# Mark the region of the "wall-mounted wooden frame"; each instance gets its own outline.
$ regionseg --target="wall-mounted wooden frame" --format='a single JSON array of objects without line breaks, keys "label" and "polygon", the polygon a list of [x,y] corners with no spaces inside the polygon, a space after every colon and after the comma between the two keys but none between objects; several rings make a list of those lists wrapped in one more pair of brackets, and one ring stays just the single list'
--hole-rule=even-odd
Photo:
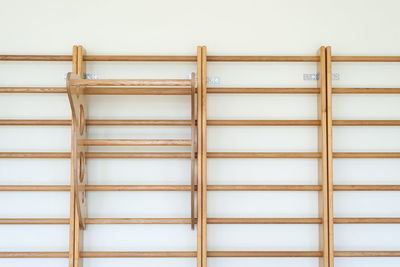
[{"label": "wall-mounted wooden frame", "polygon": [[[63,252],[0,252],[0,258],[69,258],[69,267],[77,267],[82,266],[81,258],[105,257],[197,257],[197,266],[207,267],[207,257],[320,257],[320,266],[334,267],[334,257],[400,257],[400,251],[334,251],[334,224],[382,223],[400,223],[400,218],[333,218],[333,191],[400,191],[400,185],[333,185],[333,158],[400,158],[400,152],[392,153],[338,153],[332,151],[332,126],[400,126],[400,120],[332,120],[332,94],[400,94],[400,88],[332,88],[332,62],[400,62],[400,57],[374,57],[332,56],[330,47],[321,46],[317,56],[207,56],[206,46],[198,46],[196,56],[128,56],[86,55],[82,46],[74,46],[72,55],[57,56],[53,55],[0,55],[1,61],[72,61],[72,72],[68,75],[66,87],[0,87],[0,93],[53,93],[68,94],[72,113],[72,120],[0,120],[0,125],[50,126],[71,125],[72,136],[71,153],[0,152],[0,158],[71,158],[71,185],[1,185],[0,191],[70,191],[70,218],[59,219],[15,218],[0,219],[0,224],[70,224],[70,250]],[[92,252],[82,251],[83,232],[86,224],[190,224],[193,230],[197,223],[197,251],[118,251]],[[318,251],[207,251],[207,224],[316,224],[320,226],[320,247]],[[319,216],[315,218],[207,218],[207,191],[316,191],[319,195]],[[319,183],[315,185],[207,185],[207,160],[211,158],[310,158],[319,160]],[[318,138],[319,150],[315,152],[207,152],[207,126],[303,126],[318,127],[319,131]],[[207,98],[209,94],[318,94],[318,120],[208,120],[207,115]],[[314,88],[269,88],[207,87],[207,64],[214,62],[305,62],[314,62],[320,75],[318,86]],[[185,158],[191,160],[190,185],[88,185],[85,172],[85,158]],[[190,204],[191,218],[87,218],[85,193],[89,191],[186,191],[191,192]],[[84,95],[191,95],[191,120],[87,120],[87,106]],[[93,80],[83,79],[86,61],[118,61],[195,62],[197,67],[197,79],[169,80]],[[104,126],[114,126],[183,126],[191,128],[191,139],[179,140],[126,140],[86,139],[86,126]],[[189,153],[167,153],[87,152],[87,146],[100,146],[175,145],[192,147]],[[194,196],[197,192],[197,204]],[[197,167],[197,184],[195,177]],[[197,214],[193,213],[197,206]]]}]

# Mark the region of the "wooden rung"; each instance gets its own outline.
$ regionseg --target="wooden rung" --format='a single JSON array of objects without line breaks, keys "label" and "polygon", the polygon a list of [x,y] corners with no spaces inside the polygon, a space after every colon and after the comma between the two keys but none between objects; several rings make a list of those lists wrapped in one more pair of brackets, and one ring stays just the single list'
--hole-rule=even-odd
[{"label": "wooden rung", "polygon": [[337,153],[333,153],[333,158],[400,158],[400,153],[396,152],[382,152],[378,153],[372,152],[359,152],[361,153],[355,152],[346,152],[348,153],[342,152],[335,152]]},{"label": "wooden rung", "polygon": [[335,257],[400,257],[400,251],[335,251],[334,254]]},{"label": "wooden rung", "polygon": [[79,254],[83,258],[189,258],[196,257],[197,252],[193,251],[84,251]]},{"label": "wooden rung", "polygon": [[[85,94],[90,95],[191,95],[190,88],[155,88],[157,87],[146,88],[110,87],[85,87]],[[229,87],[216,87],[214,88],[207,88],[207,93],[214,94],[222,94],[220,93],[229,94],[320,94],[320,88],[265,88],[235,87],[233,88]],[[66,87],[0,87],[0,93],[67,93]]]},{"label": "wooden rung", "polygon": [[72,56],[68,55],[0,55],[0,61],[72,61]]},{"label": "wooden rung", "polygon": [[155,159],[168,158],[190,158],[190,153],[166,153],[138,152],[137,153],[133,152],[132,153],[126,152],[117,153],[108,152],[110,153],[94,152],[86,152],[86,157],[89,158],[151,158]]},{"label": "wooden rung", "polygon": [[[241,152],[209,152],[207,154],[208,158],[320,158],[322,153],[316,152],[271,152],[267,153],[249,152],[245,153]],[[86,157],[89,158],[190,158],[190,153],[167,153],[139,152],[86,152]],[[0,158],[70,158],[70,153],[32,152],[4,152],[0,154]],[[400,157],[400,153],[395,153],[395,157]]]},{"label": "wooden rung", "polygon": [[322,251],[208,251],[207,254],[208,257],[322,257]]},{"label": "wooden rung", "polygon": [[[322,191],[322,186],[318,185],[207,185],[207,191]],[[191,186],[189,185],[85,185],[85,191],[191,191]],[[0,185],[0,191],[70,191],[70,185]],[[197,190],[197,186],[195,186],[195,190]]]},{"label": "wooden rung", "polygon": [[[191,86],[191,80],[187,79],[78,79],[70,81],[71,85],[76,86]],[[113,88],[109,88],[110,92],[112,92]]]},{"label": "wooden rung", "polygon": [[160,88],[150,87],[146,88],[142,87],[138,88],[120,87],[86,87],[83,92],[87,95],[191,95],[191,88],[164,88],[166,87]]},{"label": "wooden rung", "polygon": [[317,152],[269,152],[265,153],[251,152],[208,152],[207,155],[208,158],[319,158],[321,157],[321,153]]},{"label": "wooden rung", "polygon": [[334,223],[339,224],[396,224],[400,223],[400,218],[390,217],[386,217],[388,218],[334,218]]},{"label": "wooden rung", "polygon": [[86,218],[85,221],[86,224],[191,224],[191,218]]},{"label": "wooden rung", "polygon": [[[320,126],[320,120],[208,120],[206,125],[213,126]],[[191,126],[191,120],[87,120],[86,123],[89,126]],[[19,125],[24,126],[71,126],[71,120],[23,120],[13,119],[11,120],[0,120],[0,125],[8,125],[15,126]]]},{"label": "wooden rung", "polygon": [[332,56],[331,58],[332,62],[400,62],[400,56]]},{"label": "wooden rung", "polygon": [[69,220],[68,218],[62,219],[64,218],[0,218],[0,224],[69,224]]},{"label": "wooden rung", "polygon": [[[319,62],[320,58],[317,56],[207,56],[207,61],[228,62]],[[176,61],[185,62],[194,62],[198,58],[195,56],[155,56],[115,55],[86,55],[82,57],[84,61],[153,61],[160,62],[167,61],[172,62]],[[0,61],[72,61],[72,56],[68,55],[0,55]],[[376,60],[380,58],[385,61],[392,60],[397,57],[363,57]],[[331,57],[334,58],[349,58],[347,57]],[[351,58],[357,58],[356,56]]]},{"label": "wooden rung", "polygon": [[[196,257],[197,253],[194,251],[174,252],[176,251],[139,251],[132,252],[130,251],[101,251],[95,251],[85,252],[85,251],[80,253],[82,258],[119,258],[123,257],[130,258],[167,258],[188,257],[186,258]],[[207,251],[207,257],[322,257],[322,251]],[[68,252],[0,252],[0,258],[68,258]],[[334,257],[400,257],[400,251],[334,251]]]},{"label": "wooden rung", "polygon": [[[188,251],[114,251],[91,251],[89,252],[81,252],[80,255],[83,258],[118,258],[122,257],[133,258],[166,258],[189,257],[196,257],[196,252]],[[0,252],[0,258],[68,258],[68,252]]]},{"label": "wooden rung", "polygon": [[5,126],[70,126],[72,121],[68,120],[19,120],[15,119],[13,120],[0,120],[0,125]]},{"label": "wooden rung", "polygon": [[207,188],[208,191],[320,191],[322,190],[322,186],[320,185],[208,185]]},{"label": "wooden rung", "polygon": [[143,139],[142,140],[136,139],[85,139],[83,140],[78,140],[78,144],[84,146],[192,146],[192,140],[180,139]]},{"label": "wooden rung", "polygon": [[332,88],[332,93],[337,94],[399,94],[400,92],[400,88]]},{"label": "wooden rung", "polygon": [[4,152],[0,153],[0,158],[70,158],[71,154],[69,153],[62,153],[58,152],[54,153],[48,152]]},{"label": "wooden rung", "polygon": [[400,120],[333,120],[333,125],[336,126],[400,126]]},{"label": "wooden rung", "polygon": [[68,191],[72,188],[68,185],[0,185],[0,191]]},{"label": "wooden rung", "polygon": [[[322,224],[322,218],[207,218],[207,223],[210,224]],[[191,218],[85,218],[85,224],[191,224]],[[69,224],[69,218],[0,218],[0,224]],[[392,218],[395,219],[400,222],[400,218]],[[390,218],[378,218],[381,219],[392,219]],[[343,220],[347,218],[339,218]],[[197,223],[197,219],[195,219],[195,223]]]},{"label": "wooden rung", "polygon": [[0,87],[0,93],[67,93],[67,91],[65,87]]},{"label": "wooden rung", "polygon": [[334,192],[335,191],[400,191],[400,185],[333,185]]},{"label": "wooden rung", "polygon": [[[320,120],[208,120],[206,125],[213,126],[320,126]],[[190,126],[191,124],[190,120],[87,120],[86,123],[89,126]],[[0,120],[0,125],[6,125],[15,126],[19,125],[24,126],[71,126],[71,120],[41,120],[7,119],[5,120]],[[333,120],[333,125],[336,126],[400,126],[400,120]]]},{"label": "wooden rung", "polygon": [[189,120],[87,120],[87,125],[90,126],[189,126],[191,125],[191,121]]},{"label": "wooden rung", "polygon": [[322,219],[320,218],[207,218],[207,223],[210,224],[320,224],[322,223]]},{"label": "wooden rung", "polygon": [[213,126],[320,126],[321,124],[320,120],[208,120],[206,125]]},{"label": "wooden rung", "polygon": [[173,62],[177,61],[179,62],[196,61],[196,56],[139,56],[119,55],[87,55],[83,56],[83,61],[152,61],[161,62],[166,61]]},{"label": "wooden rung", "polygon": [[320,61],[320,57],[318,56],[207,56],[207,61],[214,62],[318,62]]},{"label": "wooden rung", "polygon": [[189,191],[191,190],[191,186],[189,185],[86,185],[85,187],[86,191]]},{"label": "wooden rung", "polygon": [[222,94],[220,93],[229,94],[319,94],[321,89],[317,88],[263,88],[235,87],[228,87],[230,88],[224,87],[210,87],[212,88],[207,88],[207,94]]},{"label": "wooden rung", "polygon": [[68,258],[68,252],[0,252],[0,258]]}]

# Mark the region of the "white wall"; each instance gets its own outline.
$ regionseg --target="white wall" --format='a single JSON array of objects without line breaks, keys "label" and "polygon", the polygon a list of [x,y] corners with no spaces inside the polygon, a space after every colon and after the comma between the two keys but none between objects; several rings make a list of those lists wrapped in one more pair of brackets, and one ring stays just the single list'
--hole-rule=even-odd
[{"label": "white wall", "polygon": [[[400,55],[399,2],[394,0],[378,1],[259,1],[49,1],[43,1],[9,1],[2,3],[0,10],[1,54],[70,54],[74,44],[82,44],[90,54],[153,54],[194,55],[197,45],[206,44],[209,55],[315,55],[320,45],[331,45],[335,55]],[[209,250],[318,250],[318,226],[312,225],[209,225]],[[209,217],[317,217],[317,192],[209,192]],[[85,250],[195,250],[196,236],[187,225],[89,225],[85,235]],[[209,159],[209,184],[317,184],[317,161],[312,159]],[[317,151],[317,127],[209,127],[208,151]],[[216,119],[317,119],[317,98],[311,95],[210,95],[208,118]],[[89,217],[189,217],[189,193],[131,192],[89,192],[88,199]],[[92,159],[88,161],[89,184],[189,184],[189,164],[188,160],[152,160]],[[209,76],[220,77],[221,83],[217,86],[315,87],[317,83],[303,80],[303,74],[317,72],[313,63],[209,63]],[[94,119],[134,118],[189,119],[189,97],[182,96],[89,96],[89,116]],[[0,225],[0,251],[64,251],[68,249],[68,226],[34,226]],[[0,164],[0,184],[69,184],[69,161],[40,159],[1,159]],[[69,127],[14,127],[2,126],[0,130],[0,151],[70,151]],[[22,193],[0,192],[0,218],[33,217],[69,217],[68,193]],[[400,184],[399,159],[336,159],[334,163],[334,183],[339,184]],[[1,94],[0,99],[0,118],[55,119],[70,119],[70,114],[66,95],[23,95]],[[399,250],[399,225],[336,225],[335,230],[335,250]],[[333,100],[334,119],[400,119],[400,95],[336,95]],[[64,86],[64,73],[71,70],[71,63],[25,62],[0,62],[0,86]],[[399,127],[334,127],[334,151],[400,151]],[[334,207],[336,217],[399,216],[400,193],[395,192],[337,192]],[[340,80],[333,83],[337,87],[354,86],[399,87],[399,63],[334,63],[333,72],[340,74]],[[181,78],[197,69],[193,63],[115,63],[88,63],[88,72],[98,74],[100,78],[117,77],[162,77]],[[190,137],[189,127],[91,127],[88,134],[93,138]],[[318,266],[318,259],[210,258],[210,267],[241,266]],[[195,266],[195,259],[84,259],[85,266]],[[339,258],[334,261],[338,267],[378,266],[391,267],[400,265],[400,259]],[[0,266],[67,266],[67,259],[0,259]]]}]

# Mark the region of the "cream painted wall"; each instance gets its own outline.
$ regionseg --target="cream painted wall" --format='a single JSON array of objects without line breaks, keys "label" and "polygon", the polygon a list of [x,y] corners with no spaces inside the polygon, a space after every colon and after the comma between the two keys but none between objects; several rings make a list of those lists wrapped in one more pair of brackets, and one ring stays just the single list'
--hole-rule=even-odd
[{"label": "cream painted wall", "polygon": [[[209,55],[315,55],[321,45],[331,45],[335,55],[400,55],[400,2],[394,0],[368,1],[287,1],[256,0],[240,1],[91,1],[2,1],[0,11],[0,54],[70,54],[74,44],[82,44],[89,54],[137,54],[194,55],[197,45],[207,45]],[[318,227],[313,225],[209,225],[209,250],[318,250]],[[196,236],[189,226],[175,225],[90,225],[85,234],[85,250],[194,250]],[[209,217],[317,217],[317,194],[300,192],[209,192]],[[317,161],[308,159],[294,160],[275,159],[241,160],[217,159],[208,161],[210,184],[315,184],[317,180]],[[317,128],[311,127],[209,127],[209,151],[317,151]],[[208,118],[216,119],[317,119],[317,99],[313,95],[210,95]],[[188,193],[116,193],[88,193],[89,217],[189,217]],[[187,160],[88,160],[90,184],[188,184],[189,164]],[[316,73],[315,65],[310,63],[209,63],[209,76],[221,78],[219,86],[281,86],[316,87],[316,82],[303,80],[303,74]],[[187,119],[189,115],[189,98],[184,96],[90,96],[90,118],[142,118]],[[64,251],[68,249],[68,226],[20,226],[0,225],[0,251]],[[0,184],[69,184],[69,160],[24,159],[1,159],[0,164]],[[69,127],[14,127],[2,126],[0,130],[0,151],[69,151]],[[0,192],[0,217],[68,217],[68,193],[24,193]],[[23,95],[1,94],[0,99],[0,118],[70,119],[69,104],[66,95]],[[334,178],[336,184],[400,184],[400,160],[341,159],[334,162]],[[336,250],[399,250],[400,225],[336,225],[335,230]],[[334,119],[400,119],[400,95],[338,95],[333,98]],[[400,194],[396,192],[335,192],[335,217],[374,216],[399,217]],[[334,151],[400,151],[399,127],[334,127]],[[64,73],[71,70],[70,63],[26,62],[0,62],[0,86],[39,85],[64,86]],[[399,63],[334,63],[333,72],[339,74],[341,80],[333,81],[336,87],[355,86],[400,87]],[[88,71],[101,77],[157,78],[162,77],[181,78],[197,69],[193,63],[88,63]],[[91,127],[88,134],[93,138],[190,137],[189,128],[158,127]],[[243,266],[318,267],[318,259],[211,258],[208,263],[210,267]],[[85,267],[120,266],[195,266],[195,259],[85,259]],[[400,259],[339,258],[335,260],[337,267],[399,267]],[[0,259],[0,266],[67,266],[67,259]]]}]

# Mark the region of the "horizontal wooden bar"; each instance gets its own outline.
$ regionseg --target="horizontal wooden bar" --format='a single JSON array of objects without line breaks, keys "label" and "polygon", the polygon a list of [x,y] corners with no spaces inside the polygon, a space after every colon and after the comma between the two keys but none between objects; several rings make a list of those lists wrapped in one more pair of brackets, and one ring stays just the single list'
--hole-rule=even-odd
[{"label": "horizontal wooden bar", "polygon": [[179,87],[174,87],[170,88],[164,87],[159,88],[155,87],[85,87],[83,92],[87,95],[191,95],[191,88]]},{"label": "horizontal wooden bar", "polygon": [[28,120],[18,119],[15,119],[11,120],[0,120],[0,125],[5,126],[71,126],[71,120]]},{"label": "horizontal wooden bar", "polygon": [[400,56],[332,56],[332,62],[400,62]]},{"label": "horizontal wooden bar", "polygon": [[191,121],[189,120],[87,120],[87,125],[90,126],[189,126],[191,125]]},{"label": "horizontal wooden bar", "polygon": [[69,219],[67,218],[63,219],[65,218],[0,218],[0,224],[69,224]]},{"label": "horizontal wooden bar", "polygon": [[[322,219],[318,218],[208,218],[206,223],[213,224],[322,224]],[[85,218],[85,224],[191,224],[191,218]],[[69,218],[0,218],[0,224],[69,224]],[[195,223],[198,221],[195,218]]]},{"label": "horizontal wooden bar", "polygon": [[85,55],[87,56],[83,56],[83,60],[86,61],[152,61],[161,62],[165,61],[174,62],[192,62],[196,61],[196,56],[150,56],[146,55],[142,56],[118,55]]},{"label": "horizontal wooden bar", "polygon": [[85,221],[86,224],[191,224],[191,218],[86,218]]},{"label": "horizontal wooden bar", "polygon": [[339,224],[396,224],[400,223],[400,218],[390,217],[386,217],[388,218],[334,218],[334,223]]},{"label": "horizontal wooden bar", "polygon": [[[207,185],[207,191],[321,191],[323,188],[319,185]],[[191,191],[191,185],[86,185],[82,190],[91,191]],[[70,185],[0,185],[0,191],[70,191]],[[198,190],[196,186],[194,190]]]},{"label": "horizontal wooden bar", "polygon": [[69,191],[71,187],[68,185],[0,185],[0,191]]},{"label": "horizontal wooden bar", "polygon": [[68,252],[0,252],[0,258],[68,258]]},{"label": "horizontal wooden bar", "polygon": [[322,186],[320,185],[208,185],[207,187],[207,191],[320,191],[322,190]]},{"label": "horizontal wooden bar", "polygon": [[[250,152],[246,153],[238,152],[208,152],[207,155],[208,158],[320,158],[321,153],[315,152],[308,153],[294,152],[278,153],[273,152],[267,153],[256,153]],[[190,153],[134,153],[113,153],[91,152],[87,152],[86,155],[87,158],[190,158]]]},{"label": "horizontal wooden bar", "polygon": [[213,126],[320,126],[321,124],[320,120],[208,120],[206,125]]},{"label": "horizontal wooden bar", "polygon": [[85,187],[86,191],[190,191],[191,187],[190,185],[86,185]]},{"label": "horizontal wooden bar", "polygon": [[264,153],[252,152],[208,152],[207,155],[208,158],[319,158],[321,157],[321,153],[317,152],[268,152]]},{"label": "horizontal wooden bar", "polygon": [[106,153],[100,152],[86,152],[86,158],[155,158],[159,159],[164,158],[190,158],[190,153],[163,153],[147,152],[149,153],[143,152],[118,152],[114,153],[110,152]]},{"label": "horizontal wooden bar", "polygon": [[1,152],[0,154],[0,158],[70,158],[70,153],[66,153],[56,152],[55,153],[49,152]]},{"label": "horizontal wooden bar", "polygon": [[189,258],[196,257],[197,253],[196,251],[82,251],[79,255],[83,258]]},{"label": "horizontal wooden bar", "polygon": [[337,94],[399,94],[400,92],[400,88],[333,88],[332,91],[332,93]]},{"label": "horizontal wooden bar", "polygon": [[0,61],[72,61],[72,56],[70,55],[0,55]]},{"label": "horizontal wooden bar", "polygon": [[67,91],[65,87],[0,87],[0,93],[67,93]]},{"label": "horizontal wooden bar", "polygon": [[322,223],[322,219],[320,218],[207,218],[207,223],[210,224],[320,224]]},{"label": "horizontal wooden bar", "polygon": [[[196,257],[197,253],[194,251],[84,251],[80,253],[82,258],[177,258],[182,257],[189,258]],[[207,251],[207,257],[322,257],[323,253],[320,251]],[[68,258],[68,252],[0,252],[0,258]],[[400,257],[400,251],[334,251],[334,257]]]},{"label": "horizontal wooden bar", "polygon": [[[317,152],[268,152],[264,153],[252,152],[207,152],[207,158],[320,158],[321,153]],[[181,153],[177,152],[173,153],[133,152],[86,152],[86,158],[190,158],[190,153]],[[0,158],[70,158],[70,153],[48,152],[0,152]],[[400,153],[396,153],[391,157],[400,157]]]},{"label": "horizontal wooden bar", "polygon": [[322,257],[322,251],[208,251],[207,254],[208,257]]},{"label": "horizontal wooden bar", "polygon": [[320,61],[320,57],[318,56],[207,56],[207,61],[212,62],[318,62]]},{"label": "horizontal wooden bar", "polygon": [[[213,126],[320,126],[320,120],[208,120],[206,125]],[[188,120],[87,120],[86,123],[89,126],[190,126],[191,122]],[[24,120],[14,119],[12,120],[0,120],[0,125],[19,126],[17,125],[26,126],[71,126],[71,120]]]},{"label": "horizontal wooden bar", "polygon": [[[208,120],[206,125],[213,126],[320,126],[320,120]],[[86,122],[88,126],[189,126],[191,125],[189,120],[87,120]],[[0,125],[19,126],[17,125],[26,126],[71,126],[71,120],[38,120],[8,119],[6,120],[0,120]],[[333,125],[336,126],[400,126],[400,120],[333,120]]]},{"label": "horizontal wooden bar", "polygon": [[333,155],[334,158],[400,158],[400,153],[396,152],[359,152],[361,153],[355,152],[337,152],[333,153]]},{"label": "horizontal wooden bar", "polygon": [[[168,258],[191,257],[196,257],[196,252],[190,251],[84,251],[79,254],[83,258],[119,258],[123,257],[130,258]],[[0,258],[68,258],[68,252],[0,252]]]},{"label": "horizontal wooden bar", "polygon": [[335,257],[400,257],[400,251],[335,251],[334,254]]},{"label": "horizontal wooden bar", "polygon": [[400,126],[400,120],[333,120],[333,125],[336,126]]},{"label": "horizontal wooden bar", "polygon": [[211,88],[207,88],[207,93],[214,94],[223,94],[221,93],[228,94],[319,94],[321,89],[317,88],[252,88],[244,87],[246,88],[238,87],[209,87]]},{"label": "horizontal wooden bar", "polygon": [[334,192],[335,191],[400,191],[400,185],[333,185]]},{"label": "horizontal wooden bar", "polygon": [[[207,224],[322,224],[322,219],[318,218],[207,218]],[[191,224],[191,218],[85,218],[85,224]],[[69,224],[69,218],[0,218],[0,224]],[[400,217],[387,217],[385,218],[334,218],[334,224],[400,224]]]},{"label": "horizontal wooden bar", "polygon": [[[94,87],[84,87],[85,94],[90,95],[190,95],[191,91],[190,88],[169,88],[165,87],[161,88],[153,87],[144,88],[116,87],[103,87],[98,86]],[[222,94],[220,93],[229,94],[320,94],[320,88],[258,88],[236,87],[211,87],[207,89],[207,93],[214,94]],[[67,93],[66,87],[0,87],[0,93]]]},{"label": "horizontal wooden bar", "polygon": [[[196,61],[196,56],[153,56],[145,55],[141,56],[133,55],[87,55],[82,57],[84,61],[152,61],[161,62],[165,61],[174,62],[192,62]],[[208,56],[206,61],[248,62],[319,62],[319,57],[315,56]],[[7,61],[72,61],[72,56],[68,55],[0,55],[0,60]]]},{"label": "horizontal wooden bar", "polygon": [[78,144],[84,146],[192,146],[192,140],[180,139],[81,139],[83,140],[78,140]]},{"label": "horizontal wooden bar", "polygon": [[[185,79],[78,79],[76,80],[70,80],[71,85],[78,86],[191,86],[191,80]],[[112,92],[112,88],[109,88],[110,92]]]}]

